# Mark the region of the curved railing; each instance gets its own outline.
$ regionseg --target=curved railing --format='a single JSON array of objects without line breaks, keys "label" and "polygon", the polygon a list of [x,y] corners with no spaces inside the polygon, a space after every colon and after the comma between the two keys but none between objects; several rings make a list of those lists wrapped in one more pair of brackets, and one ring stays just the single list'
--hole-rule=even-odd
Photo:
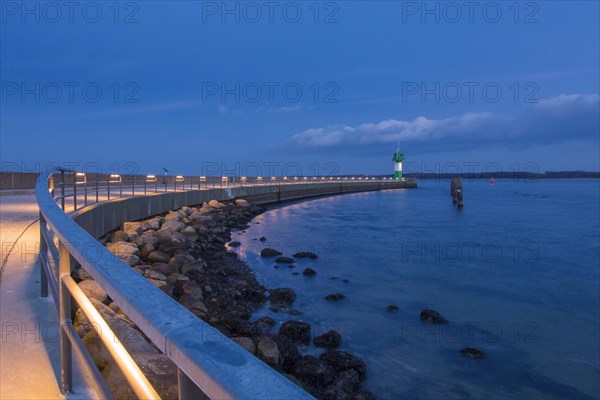
[{"label": "curved railing", "polygon": [[[55,173],[65,174],[65,170],[57,169],[40,176],[36,185],[36,194],[40,212],[41,243],[40,248],[42,296],[47,296],[50,287],[60,318],[61,389],[65,394],[72,391],[72,350],[101,398],[114,398],[74,328],[71,318],[71,301],[75,301],[90,321],[119,368],[138,397],[152,399],[160,397],[127,351],[119,341],[96,309],[70,275],[74,262],[79,263],[136,325],[178,368],[179,399],[195,399],[207,396],[212,399],[239,398],[281,399],[312,398],[308,393],[237,345],[221,333],[197,317],[116,257],[74,221],[64,212],[65,180],[60,185],[62,210],[54,199]],[[77,181],[74,185],[74,200],[77,205]]]}]

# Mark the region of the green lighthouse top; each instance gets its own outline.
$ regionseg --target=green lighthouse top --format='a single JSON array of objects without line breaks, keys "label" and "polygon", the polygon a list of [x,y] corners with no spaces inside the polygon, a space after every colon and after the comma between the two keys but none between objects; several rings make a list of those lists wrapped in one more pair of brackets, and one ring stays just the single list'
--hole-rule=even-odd
[{"label": "green lighthouse top", "polygon": [[393,161],[399,163],[397,162],[402,162],[404,161],[404,157],[403,153],[400,153],[399,144],[398,145],[397,151],[394,153],[393,160]]}]

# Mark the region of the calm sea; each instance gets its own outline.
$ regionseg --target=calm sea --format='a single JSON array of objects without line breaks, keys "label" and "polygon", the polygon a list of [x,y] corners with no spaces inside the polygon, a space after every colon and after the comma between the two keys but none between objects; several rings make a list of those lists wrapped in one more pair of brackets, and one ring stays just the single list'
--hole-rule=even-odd
[{"label": "calm sea", "polygon": [[[517,399],[600,398],[600,180],[549,180],[529,181],[497,180],[494,185],[482,180],[464,181],[464,210],[454,208],[449,193],[449,181],[420,181],[418,189],[353,194],[305,201],[273,209],[257,217],[245,233],[233,234],[242,244],[238,253],[254,268],[261,283],[269,287],[293,287],[299,296],[293,308],[303,312],[298,316],[288,316],[284,310],[274,314],[266,307],[254,316],[269,315],[282,322],[293,317],[314,324],[314,335],[333,328],[343,335],[342,349],[365,359],[368,367],[367,388],[383,399],[498,398]],[[301,250],[317,252],[318,260],[298,260],[295,268],[273,267],[274,261],[256,256],[262,247],[273,247],[289,255]],[[433,308],[450,321],[445,325],[422,324],[419,319],[420,310]],[[467,346],[483,349],[488,357],[481,361],[464,359],[456,352]],[[335,303],[325,301],[325,295],[342,292],[347,298]],[[313,277],[304,277],[301,272],[309,266],[319,272]],[[385,310],[390,303],[400,307],[395,313]],[[318,354],[320,349],[304,348],[305,353]],[[264,244],[256,238],[267,236]]]}]

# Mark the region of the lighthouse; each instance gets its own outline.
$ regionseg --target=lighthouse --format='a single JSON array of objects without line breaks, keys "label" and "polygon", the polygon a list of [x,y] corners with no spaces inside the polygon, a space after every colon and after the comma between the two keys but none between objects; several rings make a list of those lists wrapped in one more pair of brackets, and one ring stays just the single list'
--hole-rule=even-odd
[{"label": "lighthouse", "polygon": [[402,164],[404,160],[404,156],[403,153],[400,153],[399,145],[399,141],[398,144],[397,151],[394,153],[393,160],[395,164],[394,167],[395,172],[394,175],[394,179],[399,180],[403,179],[402,178]]}]

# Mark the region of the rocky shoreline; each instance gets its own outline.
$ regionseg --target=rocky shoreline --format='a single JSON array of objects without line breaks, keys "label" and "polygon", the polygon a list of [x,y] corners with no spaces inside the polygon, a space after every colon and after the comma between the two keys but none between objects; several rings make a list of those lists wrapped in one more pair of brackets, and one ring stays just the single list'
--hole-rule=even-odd
[{"label": "rocky shoreline", "polygon": [[[113,232],[100,240],[116,256],[200,318],[319,399],[372,399],[373,395],[362,387],[367,370],[364,361],[346,352],[337,350],[343,339],[338,332],[330,331],[315,337],[311,337],[312,325],[291,318],[278,326],[271,317],[263,317],[251,322],[252,313],[269,303],[274,311],[292,306],[297,296],[292,288],[266,288],[258,282],[252,269],[238,258],[230,249],[239,246],[239,242],[231,242],[231,232],[235,229],[244,230],[253,218],[266,210],[239,198],[234,202],[222,203],[214,200],[195,207],[187,207],[138,222],[125,222],[121,230]],[[129,340],[123,342],[164,399],[177,398],[176,367],[147,340],[141,332],[81,268],[75,268],[73,276],[115,332],[123,334]],[[119,398],[135,398],[105,350],[81,310],[73,310],[76,328],[111,388]],[[278,263],[292,263],[295,259],[284,256],[275,249],[264,248],[260,255],[264,257],[275,257]],[[318,357],[302,354],[312,340],[314,346],[324,349]],[[316,258],[316,254],[305,252],[294,254],[293,258]],[[342,300],[343,295],[332,294],[330,301]],[[313,276],[315,271],[307,267],[302,273]]]}]

